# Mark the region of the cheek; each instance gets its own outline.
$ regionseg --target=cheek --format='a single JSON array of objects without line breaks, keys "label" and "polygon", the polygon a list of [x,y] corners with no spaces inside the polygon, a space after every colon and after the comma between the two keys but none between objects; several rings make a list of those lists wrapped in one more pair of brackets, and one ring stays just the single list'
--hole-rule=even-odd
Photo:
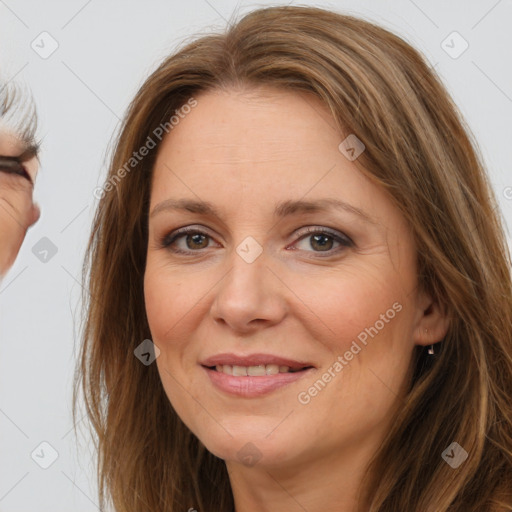
[{"label": "cheek", "polygon": [[[185,275],[177,269],[155,264],[149,259],[144,278],[144,289],[146,312],[153,342],[159,347],[161,353],[156,362],[160,369],[167,369],[177,376],[181,374],[181,380],[190,380],[190,372],[197,364],[196,342],[194,334],[208,313],[207,306],[207,299],[214,283],[209,281],[204,275]],[[165,374],[161,374],[164,381],[166,380]]]},{"label": "cheek", "polygon": [[153,342],[158,346],[160,353],[156,363],[165,393],[176,412],[192,432],[198,433],[194,421],[190,422],[191,418],[201,417],[200,410],[196,410],[196,400],[200,399],[195,391],[198,387],[195,382],[197,375],[193,368],[197,363],[190,348],[190,334],[197,327],[201,304],[198,299],[204,295],[209,288],[193,279],[188,280],[174,270],[163,268],[148,260],[144,280],[144,289],[146,312]]},{"label": "cheek", "polygon": [[[396,275],[386,274],[382,265],[377,270],[370,267],[364,268],[346,265],[341,271],[325,275],[318,279],[301,277],[295,280],[293,285],[295,295],[305,304],[303,319],[310,318],[308,322],[311,338],[324,342],[333,353],[342,353],[350,347],[351,342],[363,333],[377,322],[382,335],[392,332],[391,326],[398,323],[398,314],[393,304],[401,301],[404,295],[397,286],[398,280]],[[384,313],[384,320],[392,319],[383,325],[380,319]]]},{"label": "cheek", "polygon": [[174,297],[175,284],[164,278],[157,272],[152,271],[148,263],[144,279],[144,292],[146,312],[150,328],[154,341],[161,339],[163,333],[172,326],[172,320],[171,316],[176,314],[175,302]]},{"label": "cheek", "polygon": [[175,332],[174,328],[180,329],[184,319],[193,312],[194,306],[197,302],[199,297],[204,294],[207,289],[193,279],[184,279],[182,274],[177,271],[162,268],[148,261],[144,278],[144,291],[146,311],[152,335],[157,339],[163,341]]},{"label": "cheek", "polygon": [[[364,436],[386,419],[390,409],[396,401],[408,369],[412,346],[409,342],[411,315],[406,292],[395,274],[382,272],[385,267],[381,266],[377,272],[367,268],[363,271],[354,269],[332,278],[317,288],[318,292],[313,293],[310,280],[304,280],[296,293],[310,308],[308,326],[310,336],[321,342],[331,355],[324,358],[322,372],[309,382],[305,382],[300,390],[302,394],[297,398],[304,431],[314,435],[319,424],[325,425],[326,446],[337,441],[340,436]],[[308,422],[307,417],[316,417],[315,422]]]},{"label": "cheek", "polygon": [[[412,311],[407,293],[409,283],[404,282],[405,272],[400,275],[389,266],[383,264],[374,266],[345,266],[341,272],[320,280],[302,279],[296,281],[294,291],[310,309],[307,314],[301,315],[301,329],[307,326],[309,338],[319,341],[330,354],[322,360],[325,377],[328,383],[325,390],[313,380],[302,387],[301,404],[308,400],[312,402],[303,409],[334,426],[342,422],[355,428],[362,423],[362,416],[369,425],[376,425],[382,420],[388,407],[394,402],[407,374],[412,348],[410,341]],[[342,420],[330,407],[336,403],[345,403]],[[311,286],[312,282],[317,283],[316,288]]]}]

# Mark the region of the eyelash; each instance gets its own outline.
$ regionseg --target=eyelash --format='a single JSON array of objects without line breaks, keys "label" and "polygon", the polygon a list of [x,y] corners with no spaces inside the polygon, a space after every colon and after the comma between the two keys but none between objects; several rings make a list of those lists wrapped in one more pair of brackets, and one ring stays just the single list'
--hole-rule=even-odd
[{"label": "eyelash", "polygon": [[14,174],[22,176],[32,183],[32,180],[21,160],[19,157],[8,157],[0,156],[0,171],[10,174]]},{"label": "eyelash", "polygon": [[[315,228],[308,227],[304,231],[300,233],[300,236],[296,243],[304,239],[309,235],[311,236],[316,234],[325,235],[332,238],[337,242],[341,244],[341,247],[327,251],[306,251],[320,254],[325,252],[327,256],[318,256],[321,257],[327,257],[338,253],[347,248],[353,247],[354,243],[349,237],[343,234],[339,234],[326,228],[315,227]],[[185,227],[177,230],[166,235],[161,239],[160,244],[161,248],[167,249],[174,253],[186,255],[201,252],[203,249],[193,250],[185,250],[172,248],[172,245],[180,238],[187,235],[197,234],[212,238],[209,234],[196,228],[190,227]]]}]

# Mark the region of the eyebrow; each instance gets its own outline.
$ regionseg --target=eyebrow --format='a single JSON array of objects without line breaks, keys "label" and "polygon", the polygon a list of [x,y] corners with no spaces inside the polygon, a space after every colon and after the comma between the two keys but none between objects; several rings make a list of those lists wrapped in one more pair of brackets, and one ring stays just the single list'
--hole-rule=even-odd
[{"label": "eyebrow", "polygon": [[[297,200],[288,200],[277,204],[273,212],[274,217],[283,218],[297,214],[325,212],[335,209],[341,210],[350,213],[359,217],[364,221],[371,224],[377,224],[367,213],[360,209],[343,201],[332,198],[325,198],[313,201]],[[164,211],[180,210],[203,215],[209,215],[221,219],[222,216],[212,203],[205,201],[198,201],[190,199],[168,199],[161,202],[155,206],[150,215],[151,218]]]}]

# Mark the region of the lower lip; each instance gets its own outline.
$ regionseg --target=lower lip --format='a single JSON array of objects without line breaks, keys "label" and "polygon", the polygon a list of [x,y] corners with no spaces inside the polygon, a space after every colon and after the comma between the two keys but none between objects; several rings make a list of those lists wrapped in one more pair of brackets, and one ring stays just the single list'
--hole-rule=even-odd
[{"label": "lower lip", "polygon": [[258,376],[234,376],[227,374],[202,366],[208,375],[212,383],[219,389],[230,394],[248,398],[261,396],[276,390],[296,381],[311,373],[315,368],[311,368],[297,372],[279,373],[274,375]]}]

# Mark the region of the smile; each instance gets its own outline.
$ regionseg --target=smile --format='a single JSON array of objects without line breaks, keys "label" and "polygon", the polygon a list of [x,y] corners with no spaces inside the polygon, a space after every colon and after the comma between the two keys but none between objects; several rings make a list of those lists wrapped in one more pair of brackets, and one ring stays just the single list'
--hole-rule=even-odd
[{"label": "smile", "polygon": [[284,373],[300,371],[303,369],[293,369],[288,366],[273,364],[269,364],[265,365],[246,366],[232,365],[216,365],[215,370],[229,375],[240,376],[256,376],[275,375],[279,373]]},{"label": "smile", "polygon": [[214,367],[202,366],[214,387],[225,393],[246,398],[259,397],[277,390],[301,379],[315,370],[313,367],[292,370],[287,366],[280,366],[273,364],[244,367],[244,366],[219,365]]}]

